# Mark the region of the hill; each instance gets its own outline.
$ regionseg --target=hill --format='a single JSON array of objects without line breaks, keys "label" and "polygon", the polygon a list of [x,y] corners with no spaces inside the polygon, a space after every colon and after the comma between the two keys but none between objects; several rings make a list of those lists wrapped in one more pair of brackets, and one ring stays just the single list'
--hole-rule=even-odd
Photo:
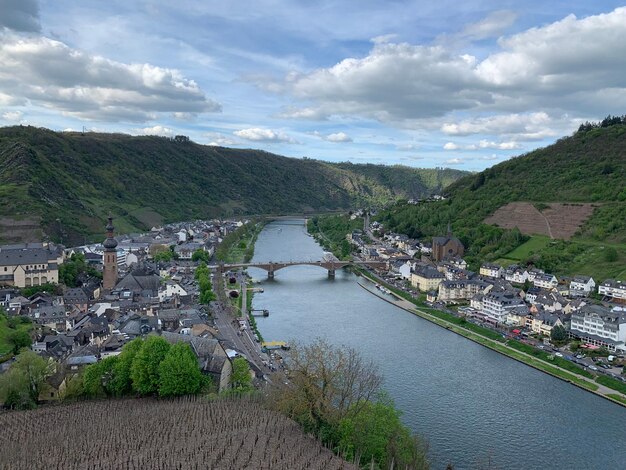
[{"label": "hill", "polygon": [[324,211],[387,203],[399,198],[421,197],[441,191],[443,187],[462,176],[464,172],[448,169],[421,170],[398,166],[390,167],[371,165],[332,164],[315,160],[288,158],[257,150],[244,150],[200,145],[189,141],[150,136],[136,137],[121,134],[61,133],[39,128],[15,126],[0,128],[0,241],[14,241],[47,236],[69,244],[103,234],[103,220],[110,211],[116,219],[116,226],[123,232],[139,231],[164,222],[201,218],[253,214],[280,214]]},{"label": "hill", "polygon": [[[304,433],[296,423],[246,398],[214,401],[192,397],[173,400],[135,399],[78,402],[73,404],[47,407],[29,411],[3,412],[0,417],[7,442],[12,442],[0,454],[0,469],[103,469],[107,468],[126,469],[270,468],[354,469],[358,467],[340,459],[313,437]],[[45,438],[41,438],[40,429],[56,429]]]},{"label": "hill", "polygon": [[[398,204],[380,214],[378,218],[390,229],[418,238],[439,235],[445,232],[447,224],[451,222],[453,230],[468,248],[468,257],[475,267],[479,262],[498,260],[504,263],[525,262],[562,274],[590,274],[596,276],[625,278],[626,257],[626,121],[604,126],[592,125],[549,146],[506,161],[476,174],[466,176],[446,187],[446,201],[418,205]],[[524,256],[508,257],[509,253],[529,240],[535,234],[547,234],[546,243],[533,243],[533,249],[521,250]]]}]

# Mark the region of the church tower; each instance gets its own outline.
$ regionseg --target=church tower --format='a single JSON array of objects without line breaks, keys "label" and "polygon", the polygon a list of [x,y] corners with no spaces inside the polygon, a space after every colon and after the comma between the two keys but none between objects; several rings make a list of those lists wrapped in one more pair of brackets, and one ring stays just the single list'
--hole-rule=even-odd
[{"label": "church tower", "polygon": [[103,288],[106,290],[110,290],[116,285],[118,276],[117,257],[117,252],[116,248],[118,244],[114,237],[114,229],[111,216],[109,216],[107,227],[106,225],[107,237],[103,243],[104,248],[103,267],[104,265],[103,274]]}]

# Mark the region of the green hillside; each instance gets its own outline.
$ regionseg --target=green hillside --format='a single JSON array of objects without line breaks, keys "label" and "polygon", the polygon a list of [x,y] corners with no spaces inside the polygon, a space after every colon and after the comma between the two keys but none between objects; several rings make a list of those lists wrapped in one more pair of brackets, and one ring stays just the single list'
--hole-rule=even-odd
[{"label": "green hillside", "polygon": [[[455,170],[419,170],[402,167],[336,165],[309,159],[292,159],[256,150],[244,150],[207,146],[160,137],[133,137],[121,134],[63,133],[32,127],[15,126],[0,129],[0,240],[24,240],[26,232],[33,234],[32,226],[40,226],[43,232],[34,236],[49,236],[67,244],[102,235],[104,219],[110,211],[116,219],[116,226],[123,232],[142,230],[163,222],[234,215],[297,213],[351,208],[356,206],[388,203],[399,198],[421,197],[440,191],[444,185],[465,174]],[[18,220],[26,229],[18,231]]]},{"label": "green hillside", "polygon": [[[532,263],[540,267],[564,274],[589,273],[600,276],[625,278],[626,268],[626,123],[620,122],[604,126],[596,125],[583,128],[570,137],[562,138],[552,145],[506,161],[479,173],[463,177],[446,188],[445,193],[448,199],[440,202],[422,204],[418,206],[400,203],[381,213],[378,217],[388,228],[418,238],[424,238],[445,233],[447,224],[451,223],[453,230],[468,248],[468,259],[474,266],[486,260]],[[521,250],[526,256],[507,256],[510,252],[530,239],[516,230],[506,230],[483,223],[486,217],[508,203],[518,201],[532,202],[539,211],[544,211],[548,203],[593,203],[597,205],[592,215],[569,241],[553,240],[543,244],[531,243],[529,250]]]}]

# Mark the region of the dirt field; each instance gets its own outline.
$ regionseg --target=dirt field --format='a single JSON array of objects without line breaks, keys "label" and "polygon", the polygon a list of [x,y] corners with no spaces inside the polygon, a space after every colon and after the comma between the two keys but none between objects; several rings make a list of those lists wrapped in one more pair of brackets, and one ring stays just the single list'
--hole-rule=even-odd
[{"label": "dirt field", "polygon": [[485,223],[508,229],[518,227],[522,233],[530,235],[545,235],[551,238],[564,239],[570,239],[590,216],[597,205],[593,204],[573,204],[553,203],[545,204],[545,208],[540,211],[532,203],[522,202],[514,202],[501,207],[492,215],[485,219]]},{"label": "dirt field", "polygon": [[135,399],[78,402],[74,404],[48,407],[26,412],[11,412],[0,414],[1,444],[0,469],[181,469],[359,469],[337,457],[313,438],[304,434],[296,423],[247,399],[209,401],[202,398],[184,398],[175,400]]}]

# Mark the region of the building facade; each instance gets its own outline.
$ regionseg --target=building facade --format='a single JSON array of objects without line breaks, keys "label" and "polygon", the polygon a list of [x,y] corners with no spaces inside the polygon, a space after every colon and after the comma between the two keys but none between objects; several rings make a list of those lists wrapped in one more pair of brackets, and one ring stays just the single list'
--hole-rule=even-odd
[{"label": "building facade", "polygon": [[31,244],[7,245],[0,247],[0,285],[14,286],[21,288],[41,285],[48,283],[58,284],[58,266],[63,263],[64,258],[62,249],[53,245],[37,243]]},{"label": "building facade", "polygon": [[103,243],[104,248],[103,263],[103,288],[106,290],[110,290],[116,285],[118,276],[117,247],[118,243],[114,236],[114,227],[112,223],[112,217],[109,217],[107,227],[106,225],[107,237]]}]

